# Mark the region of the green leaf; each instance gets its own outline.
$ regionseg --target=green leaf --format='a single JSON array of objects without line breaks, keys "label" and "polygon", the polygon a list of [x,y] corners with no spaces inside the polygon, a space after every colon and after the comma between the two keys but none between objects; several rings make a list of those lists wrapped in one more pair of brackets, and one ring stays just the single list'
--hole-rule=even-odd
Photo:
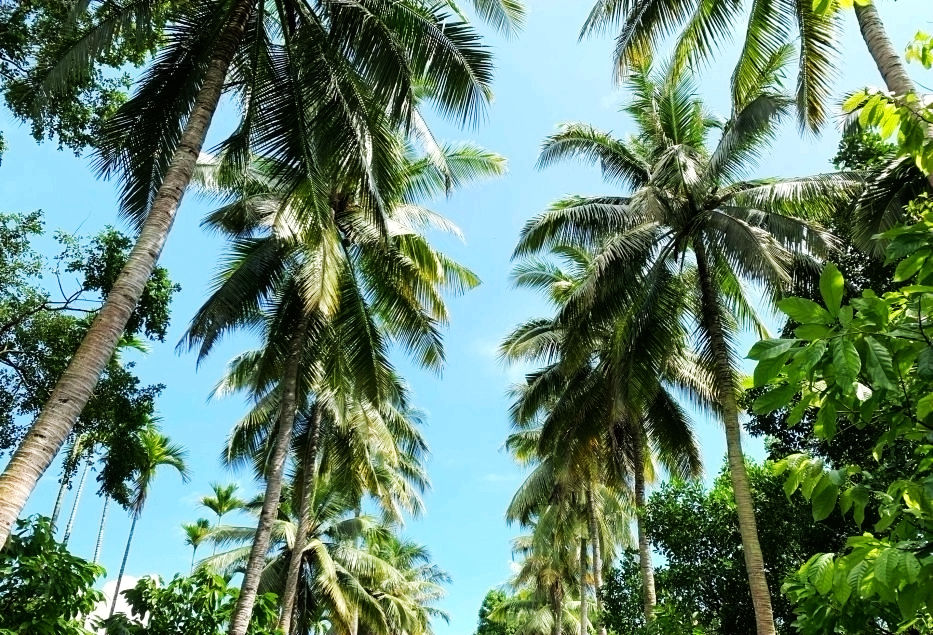
[{"label": "green leaf", "polygon": [[818,522],[827,518],[835,507],[839,491],[838,486],[833,481],[828,474],[823,474],[811,495],[812,513],[814,520]]},{"label": "green leaf", "polygon": [[833,316],[817,303],[805,298],[794,298],[783,299],[777,303],[778,308],[786,314],[793,320],[802,324],[830,324],[834,321]]},{"label": "green leaf", "polygon": [[825,595],[831,590],[835,573],[833,557],[833,553],[822,553],[810,564],[809,571],[809,578],[819,594]]},{"label": "green leaf", "polygon": [[792,351],[787,351],[780,356],[768,359],[764,359],[758,362],[753,372],[753,383],[754,387],[761,387],[765,385],[780,372],[789,356]]},{"label": "green leaf", "polygon": [[790,384],[785,384],[769,391],[763,394],[756,399],[753,404],[754,411],[759,414],[766,414],[783,407],[787,406],[797,391],[797,386]]},{"label": "green leaf", "polygon": [[917,369],[918,375],[921,379],[928,380],[933,379],[933,347],[928,347],[919,354],[917,361]]},{"label": "green leaf", "polygon": [[922,421],[927,419],[933,411],[933,391],[918,400],[917,405],[917,418]]},{"label": "green leaf", "polygon": [[795,329],[794,333],[797,338],[803,340],[819,340],[825,338],[834,332],[830,327],[820,324],[803,324]]},{"label": "green leaf", "polygon": [[835,401],[831,399],[826,399],[820,408],[814,423],[814,434],[820,438],[826,440],[831,439],[835,434],[837,426],[837,410]]},{"label": "green leaf", "polygon": [[928,248],[919,250],[908,256],[897,265],[894,276],[894,281],[899,282],[907,280],[915,275],[920,269],[926,261],[930,254],[930,250]]},{"label": "green leaf", "polygon": [[842,380],[837,382],[843,385],[850,383],[857,377],[861,367],[861,361],[857,350],[854,344],[851,340],[843,338],[838,338],[832,341],[831,348],[834,367],[838,377]]},{"label": "green leaf", "polygon": [[758,342],[752,347],[747,356],[749,359],[758,360],[770,359],[778,356],[791,349],[798,341],[794,339],[766,339]]},{"label": "green leaf", "polygon": [[871,336],[865,336],[866,350],[866,370],[876,388],[896,389],[893,379],[895,374],[890,353],[878,340]]},{"label": "green leaf", "polygon": [[819,281],[820,291],[825,305],[828,310],[834,317],[837,316],[840,308],[844,289],[844,280],[842,275],[838,268],[832,263],[828,263],[824,268]]}]

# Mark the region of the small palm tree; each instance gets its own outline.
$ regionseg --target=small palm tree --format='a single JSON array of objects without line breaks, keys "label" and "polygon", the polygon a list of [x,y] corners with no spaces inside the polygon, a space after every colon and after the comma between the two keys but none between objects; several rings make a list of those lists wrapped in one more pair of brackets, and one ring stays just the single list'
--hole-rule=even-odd
[{"label": "small palm tree", "polygon": [[185,533],[185,544],[192,547],[191,571],[193,572],[195,563],[197,549],[202,542],[210,535],[211,529],[210,523],[207,519],[201,518],[193,523],[184,523],[182,527]]},{"label": "small palm tree", "polygon": [[[211,483],[210,486],[212,490],[213,494],[201,498],[200,504],[211,511],[217,516],[215,525],[221,525],[224,516],[232,512],[243,508],[246,502],[237,496],[237,492],[239,487],[236,483],[231,483],[224,485],[216,483]],[[214,553],[216,553],[216,544],[214,547]]]},{"label": "small palm tree", "polygon": [[[861,189],[860,179],[841,173],[786,179],[751,179],[746,174],[773,137],[776,122],[787,113],[792,102],[775,87],[779,68],[759,76],[725,124],[707,114],[688,79],[675,68],[659,75],[643,69],[632,76],[633,97],[626,109],[638,125],[636,136],[621,140],[582,124],[569,124],[546,142],[540,159],[544,165],[563,158],[581,158],[599,163],[606,177],[630,189],[628,195],[565,199],[527,224],[515,253],[527,256],[563,243],[598,250],[598,265],[569,300],[557,319],[567,325],[580,323],[579,316],[592,315],[594,324],[641,307],[632,318],[635,323],[697,325],[693,338],[700,371],[705,375],[725,427],[729,461],[749,581],[759,635],[772,635],[775,629],[740,436],[737,359],[733,344],[741,327],[766,332],[746,294],[748,281],[759,285],[771,299],[779,296],[790,281],[789,269],[795,259],[804,261],[827,254],[834,240],[815,222]],[[663,322],[643,320],[663,296],[669,280],[687,265],[696,267],[685,298]],[[568,350],[576,350],[577,333],[568,330]],[[710,133],[719,129],[719,138],[709,146]]]},{"label": "small palm tree", "polygon": [[186,452],[180,445],[173,443],[152,424],[139,432],[136,439],[134,479],[130,503],[132,521],[111,604],[110,617],[114,613],[137,521],[148,498],[154,479],[161,467],[170,467],[175,469],[186,483],[190,479],[185,461]]}]

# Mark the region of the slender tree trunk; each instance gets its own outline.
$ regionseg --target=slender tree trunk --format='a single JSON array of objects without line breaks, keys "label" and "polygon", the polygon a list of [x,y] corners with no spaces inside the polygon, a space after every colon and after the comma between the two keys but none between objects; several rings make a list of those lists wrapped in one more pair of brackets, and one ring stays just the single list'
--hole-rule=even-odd
[{"label": "slender tree trunk", "polygon": [[603,609],[601,593],[603,581],[602,576],[602,555],[601,551],[594,493],[591,483],[586,489],[587,520],[592,556],[592,563],[598,630],[599,635],[607,635],[602,614]]},{"label": "slender tree trunk", "polygon": [[580,562],[580,616],[579,635],[587,635],[588,613],[588,607],[586,575],[588,570],[587,561],[587,541],[586,537],[581,537],[579,558]]},{"label": "slender tree trunk", "polygon": [[558,588],[552,588],[551,591],[552,629],[552,635],[561,635],[562,631],[562,612],[563,608],[562,591]]},{"label": "slender tree trunk", "polygon": [[193,573],[194,571],[196,555],[197,546],[193,544],[192,549],[192,556],[191,561],[190,572]]},{"label": "slender tree trunk", "polygon": [[229,67],[245,30],[253,0],[240,0],[231,8],[226,28],[218,39],[198,93],[174,154],[142,227],[137,241],[105,302],[66,369],[57,382],[41,413],[13,455],[0,478],[0,545],[5,544],[13,525],[40,478],[44,474],[65,441],[95,388],[101,374],[115,352],[118,342],[153,270],[172,226],[183,195],[189,183],[211,121],[221,95]]},{"label": "slender tree trunk", "polygon": [[109,615],[111,617],[114,615],[115,609],[121,586],[122,580],[124,574],[137,520],[140,514],[134,513],[120,569],[116,582]]},{"label": "slender tree trunk", "polygon": [[66,526],[62,541],[63,546],[67,546],[72,532],[78,508],[89,471],[92,463],[92,459],[88,459],[85,464],[76,492],[73,504]]},{"label": "slender tree trunk", "polygon": [[[867,48],[875,63],[888,91],[899,97],[916,91],[915,85],[909,76],[900,55],[888,37],[882,19],[873,1],[864,5],[857,2],[854,6],[856,16],[862,36]],[[933,187],[933,173],[927,176],[929,184]]]},{"label": "slender tree trunk", "polygon": [[656,601],[656,594],[653,564],[651,560],[651,548],[646,529],[644,516],[645,510],[645,451],[644,440],[640,434],[634,443],[634,489],[636,512],[636,521],[640,568],[643,591],[644,612],[646,623],[652,623]]},{"label": "slender tree trunk", "polygon": [[68,481],[63,472],[62,479],[54,504],[51,516],[51,522],[53,533],[55,532],[57,523],[63,504],[65,494],[67,490]]},{"label": "slender tree trunk", "polygon": [[108,510],[110,500],[110,496],[105,496],[97,538],[92,562],[96,564],[99,562],[100,551],[101,552],[105,526]]},{"label": "slender tree trunk", "polygon": [[305,325],[301,324],[294,335],[282,378],[282,395],[273,447],[269,460],[264,501],[236,605],[229,627],[229,635],[245,635],[250,620],[267,554],[272,526],[277,514],[281,493],[284,468],[288,454],[297,407],[297,387],[304,337]]},{"label": "slender tree trunk", "polygon": [[737,386],[730,360],[730,354],[723,330],[720,304],[715,282],[711,276],[705,248],[701,238],[694,245],[701,288],[702,316],[703,326],[707,333],[714,358],[717,393],[723,412],[723,421],[726,432],[728,462],[733,488],[750,590],[753,602],[758,635],[776,635],[770,595],[758,533],[751,491],[741,444],[741,429],[738,415]]},{"label": "slender tree trunk", "polygon": [[281,602],[281,613],[278,628],[283,634],[291,633],[291,624],[294,612],[298,585],[304,550],[307,544],[307,536],[311,526],[312,500],[315,489],[317,449],[321,419],[320,406],[316,404],[302,460],[303,476],[299,489],[299,521],[294,542],[288,564],[287,575]]}]

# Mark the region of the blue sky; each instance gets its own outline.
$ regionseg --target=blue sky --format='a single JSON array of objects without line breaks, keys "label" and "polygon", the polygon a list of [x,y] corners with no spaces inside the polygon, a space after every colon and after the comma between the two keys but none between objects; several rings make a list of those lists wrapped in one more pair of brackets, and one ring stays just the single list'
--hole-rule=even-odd
[{"label": "blue sky", "polygon": [[[398,362],[411,383],[417,404],[428,413],[426,435],[433,451],[429,467],[434,487],[426,497],[427,514],[408,523],[405,533],[430,547],[437,562],[454,578],[443,606],[451,615],[450,625],[436,624],[439,635],[467,635],[474,628],[477,608],[486,590],[505,581],[509,574],[511,529],[504,523],[503,512],[522,474],[500,447],[508,430],[506,388],[520,374],[499,364],[495,352],[498,341],[516,322],[546,310],[541,300],[509,287],[510,253],[523,222],[560,195],[606,193],[595,169],[568,165],[539,172],[534,167],[539,143],[562,121],[580,120],[625,135],[630,123],[616,111],[625,94],[612,86],[610,38],[577,42],[577,33],[588,9],[588,1],[530,0],[528,24],[518,38],[489,37],[497,58],[495,99],[482,123],[468,131],[438,121],[435,134],[446,140],[473,140],[508,157],[510,173],[497,181],[478,184],[434,205],[462,226],[467,243],[441,242],[444,247],[479,274],[484,284],[464,297],[450,299],[452,323],[446,335],[448,366],[440,377]],[[174,473],[164,472],[158,477],[137,531],[127,571],[137,576],[155,572],[167,576],[187,569],[191,553],[184,545],[180,524],[210,514],[196,505],[210,482],[236,480],[253,492],[248,475],[225,473],[216,461],[228,428],[244,410],[244,401],[234,398],[208,403],[207,398],[228,359],[252,343],[229,339],[198,369],[193,354],[177,354],[174,347],[204,296],[222,245],[197,227],[209,205],[189,193],[161,262],[183,287],[173,306],[173,321],[167,341],[136,361],[143,381],[168,385],[157,406],[167,433],[188,448],[192,482],[184,486]],[[0,198],[4,211],[45,210],[48,228],[89,233],[116,222],[114,185],[94,179],[88,160],[35,143],[6,117],[1,124],[10,147],[0,167]],[[792,119],[758,169],[758,176],[799,175],[826,170],[839,136],[831,126],[820,137],[800,136]],[[845,21],[843,76],[836,83],[838,92],[880,83],[850,14]],[[903,0],[880,7],[897,48],[903,48],[917,29],[930,28],[929,0]],[[701,93],[713,110],[726,114],[728,109],[728,84],[736,48],[727,45],[700,77]],[[91,556],[101,501],[87,493],[81,505],[71,546],[78,555]],[[108,524],[102,562],[113,575],[117,571],[129,523],[124,514],[114,510]],[[716,422],[697,421],[708,475],[718,471],[724,451],[722,433]],[[49,471],[27,507],[27,513],[50,513],[58,474]],[[221,109],[211,137],[216,140],[232,121],[231,112]],[[752,455],[761,455],[760,442],[749,443]]]}]

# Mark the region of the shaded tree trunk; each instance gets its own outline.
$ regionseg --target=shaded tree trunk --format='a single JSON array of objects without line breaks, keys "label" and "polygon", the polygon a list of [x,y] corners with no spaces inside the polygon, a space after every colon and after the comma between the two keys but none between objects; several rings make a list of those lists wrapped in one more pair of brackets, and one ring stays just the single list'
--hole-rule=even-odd
[{"label": "shaded tree trunk", "polygon": [[283,473],[290,445],[298,401],[297,388],[304,337],[305,326],[303,322],[297,329],[290,346],[290,351],[283,370],[281,403],[273,445],[269,460],[263,504],[236,605],[229,627],[229,635],[245,635],[249,624],[268,550],[272,526],[277,515],[283,480]]},{"label": "shaded tree trunk", "polygon": [[108,510],[110,500],[110,496],[105,496],[97,538],[92,562],[96,564],[99,562],[100,551],[101,552],[105,526]]},{"label": "shaded tree trunk", "polygon": [[771,600],[758,533],[750,485],[741,444],[741,429],[738,415],[737,384],[730,360],[730,354],[722,323],[722,311],[716,284],[709,269],[705,245],[699,238],[694,245],[701,290],[702,320],[714,358],[716,386],[716,393],[723,411],[723,421],[726,433],[728,463],[734,494],[745,561],[755,615],[757,635],[776,635]]},{"label": "shaded tree trunk", "polygon": [[601,593],[603,581],[602,576],[602,553],[601,553],[596,509],[592,485],[589,485],[586,489],[587,521],[592,555],[592,563],[598,631],[599,635],[607,635],[602,614],[603,609]]},{"label": "shaded tree trunk", "polygon": [[550,593],[551,597],[552,623],[551,635],[561,635],[562,629],[563,593],[556,583],[552,588]]},{"label": "shaded tree trunk", "polygon": [[138,513],[134,513],[125,549],[115,587],[110,609],[109,617],[113,617],[122,582],[122,578],[124,575],[130,549],[135,530],[136,525],[139,515]]},{"label": "shaded tree trunk", "polygon": [[[856,1],[854,8],[860,31],[867,48],[876,65],[888,91],[898,96],[902,96],[916,91],[916,87],[908,74],[902,58],[888,37],[882,20],[874,2],[863,5]],[[929,184],[933,187],[933,173],[927,176]]]},{"label": "shaded tree trunk", "polygon": [[174,155],[155,196],[136,243],[105,301],[68,366],[57,382],[41,413],[13,455],[0,478],[0,545],[5,544],[13,525],[39,480],[60,450],[93,392],[101,374],[113,355],[127,323],[157,262],[174,221],[182,197],[189,183],[214,113],[222,93],[228,70],[246,26],[252,5],[251,0],[239,0],[231,9],[226,27],[219,37]]},{"label": "shaded tree trunk", "polygon": [[651,560],[651,548],[646,529],[644,516],[645,508],[645,447],[643,438],[637,438],[634,443],[634,492],[637,520],[636,524],[639,555],[639,562],[643,592],[643,606],[646,623],[652,623],[656,601],[656,594],[653,564]]},{"label": "shaded tree trunk", "polygon": [[62,541],[63,546],[67,546],[72,532],[78,508],[86,481],[92,463],[92,459],[88,459],[85,464],[76,492],[73,504],[66,526]]},{"label": "shaded tree trunk", "polygon": [[321,422],[320,406],[316,404],[307,438],[303,460],[303,476],[299,489],[299,521],[294,542],[289,560],[285,584],[281,601],[281,612],[278,628],[281,632],[287,634],[291,632],[291,624],[294,612],[298,585],[304,550],[307,544],[307,536],[311,526],[312,500],[315,489],[317,449]]},{"label": "shaded tree trunk", "polygon": [[588,570],[587,561],[587,541],[586,537],[581,537],[579,559],[580,557],[580,616],[579,635],[587,635],[588,611],[587,589],[586,576]]},{"label": "shaded tree trunk", "polygon": [[196,555],[197,547],[196,545],[192,545],[192,553],[190,569],[190,573],[192,573],[193,574],[195,566]]}]

